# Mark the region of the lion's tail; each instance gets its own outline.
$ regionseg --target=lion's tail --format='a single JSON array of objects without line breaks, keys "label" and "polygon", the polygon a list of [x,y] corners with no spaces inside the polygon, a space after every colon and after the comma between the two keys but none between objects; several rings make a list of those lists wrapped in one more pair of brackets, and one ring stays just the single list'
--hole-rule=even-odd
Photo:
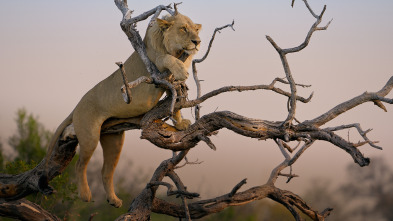
[{"label": "lion's tail", "polygon": [[68,117],[59,125],[51,139],[47,148],[47,153],[45,157],[45,166],[47,166],[50,159],[50,157],[52,153],[57,141],[66,127],[72,123],[73,111],[72,111]]}]

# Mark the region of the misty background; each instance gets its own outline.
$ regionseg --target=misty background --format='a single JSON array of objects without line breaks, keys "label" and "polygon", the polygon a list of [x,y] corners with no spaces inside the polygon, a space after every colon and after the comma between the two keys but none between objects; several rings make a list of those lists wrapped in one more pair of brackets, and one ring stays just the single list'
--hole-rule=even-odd
[{"label": "misty background", "polygon": [[[5,141],[17,130],[14,121],[17,109],[22,107],[38,116],[45,127],[54,131],[73,109],[82,96],[93,86],[116,70],[115,61],[125,61],[134,50],[119,25],[121,14],[112,1],[50,1],[46,0],[30,1],[0,1],[0,123],[0,138],[6,153],[12,157],[13,153]],[[316,14],[320,12],[326,3],[327,8],[322,25],[333,19],[328,31],[315,32],[307,49],[287,56],[296,83],[313,85],[311,88],[298,88],[298,94],[307,98],[314,90],[314,97],[309,104],[298,103],[297,118],[302,121],[316,117],[338,104],[364,92],[379,90],[393,74],[393,45],[391,41],[393,37],[393,2],[389,0],[363,1],[309,1]],[[266,35],[270,35],[281,48],[298,46],[304,39],[314,19],[300,0],[291,8],[291,1],[194,1],[184,0],[178,10],[202,26],[201,36],[202,42],[200,52],[194,58],[202,57],[215,28],[235,21],[235,32],[227,28],[217,35],[211,52],[206,61],[197,66],[199,77],[202,81],[202,94],[223,86],[268,84],[276,77],[285,77],[278,54],[266,39]],[[212,140],[217,145],[217,151],[213,151],[202,142],[189,153],[188,159],[203,161],[202,165],[188,166],[178,171],[189,191],[200,192],[202,197],[212,196],[228,193],[242,178],[248,178],[247,188],[265,183],[272,169],[284,159],[273,141],[259,141],[244,137],[222,129]],[[299,194],[305,192],[316,179],[328,180],[331,188],[346,181],[346,167],[354,161],[348,154],[337,147],[323,142],[316,142],[293,167],[293,172],[301,176],[286,184],[282,177],[276,186]],[[228,110],[244,116],[266,120],[284,120],[287,115],[285,97],[268,91],[233,92],[215,97],[202,104],[202,114],[218,111]],[[378,140],[384,151],[377,150],[367,145],[360,147],[362,152],[372,159],[385,159],[389,167],[393,168],[392,158],[393,154],[393,108],[387,104],[387,114],[369,102],[344,114],[325,126],[333,126],[359,122],[363,129],[374,128],[368,135],[371,140]],[[121,158],[115,175],[133,179],[141,170],[150,174],[162,161],[172,156],[170,151],[160,149],[146,141],[139,139],[140,131],[128,131],[126,135],[126,140]],[[161,4],[171,4],[167,1],[129,1],[129,7],[139,14]],[[354,129],[339,134],[355,142],[361,139]],[[196,96],[195,85],[191,76],[188,82],[190,99]],[[102,158],[102,151],[98,146],[92,161],[99,162]],[[193,110],[187,109],[182,111],[186,118],[193,120]],[[138,24],[138,29],[143,37],[147,22]],[[90,163],[89,167],[98,167],[99,163]],[[288,86],[279,86],[288,90]]]}]

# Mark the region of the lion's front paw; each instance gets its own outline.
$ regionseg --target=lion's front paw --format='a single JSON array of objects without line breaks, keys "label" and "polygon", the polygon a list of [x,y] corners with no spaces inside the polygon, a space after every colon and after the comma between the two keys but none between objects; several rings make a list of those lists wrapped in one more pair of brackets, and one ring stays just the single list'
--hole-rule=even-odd
[{"label": "lion's front paw", "polygon": [[185,130],[191,125],[191,121],[187,119],[182,119],[182,121],[179,121],[181,122],[175,124],[175,128],[179,130]]},{"label": "lion's front paw", "polygon": [[185,69],[184,63],[179,60],[176,60],[176,62],[172,67],[170,70],[174,76],[175,80],[181,81],[185,81],[188,77],[189,75],[186,68]]}]

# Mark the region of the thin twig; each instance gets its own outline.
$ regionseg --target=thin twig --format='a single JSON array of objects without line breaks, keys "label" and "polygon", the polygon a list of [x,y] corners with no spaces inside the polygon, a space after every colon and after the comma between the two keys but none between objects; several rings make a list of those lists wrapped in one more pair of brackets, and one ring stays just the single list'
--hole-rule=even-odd
[{"label": "thin twig", "polygon": [[[230,27],[234,30],[233,25],[234,27],[234,19],[232,23],[215,29],[212,36],[208,46],[208,48],[204,56],[200,59],[194,59],[192,62],[192,67],[193,75],[197,88],[197,98],[198,100],[201,96],[201,88],[200,81],[197,74],[196,63],[200,63],[204,61],[207,57],[209,53],[212,46],[213,42],[215,38],[216,33],[219,32],[220,34],[220,30]],[[200,108],[202,108],[198,105],[196,105],[195,110],[195,118],[197,121],[200,117]]]},{"label": "thin twig", "polygon": [[[167,175],[175,184],[178,190],[183,192],[187,192],[185,187],[180,178],[173,170],[172,170],[168,172]],[[191,195],[180,195],[181,197],[185,213],[185,217],[187,221],[191,221],[191,218],[188,206],[187,199],[191,199],[195,197],[199,197],[199,194],[195,193]]]},{"label": "thin twig", "polygon": [[281,176],[283,176],[288,178],[286,182],[287,183],[289,183],[293,178],[298,177],[299,177],[299,175],[293,174],[292,173],[288,174],[282,173],[280,171],[278,175]]},{"label": "thin twig", "polygon": [[198,159],[194,161],[190,162],[187,157],[185,157],[185,161],[184,164],[180,165],[181,166],[177,166],[173,169],[178,169],[183,167],[187,165],[198,165],[203,163],[203,161],[199,161]]},{"label": "thin twig", "polygon": [[368,144],[374,148],[382,150],[382,147],[376,145],[374,144],[379,142],[375,141],[370,141],[368,137],[367,138],[367,133],[368,133],[373,130],[371,129],[369,129],[365,131],[363,131],[359,123],[353,123],[355,124],[341,125],[341,126],[325,128],[324,130],[329,131],[336,131],[351,128],[356,128],[361,137],[366,141],[364,142],[360,142],[356,144],[357,147],[367,143]]}]

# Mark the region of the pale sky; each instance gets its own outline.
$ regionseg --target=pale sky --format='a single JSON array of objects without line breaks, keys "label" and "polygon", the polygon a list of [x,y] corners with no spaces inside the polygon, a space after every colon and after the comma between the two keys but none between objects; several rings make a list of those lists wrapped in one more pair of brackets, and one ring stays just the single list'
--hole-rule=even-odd
[{"label": "pale sky", "polygon": [[[18,1],[4,0],[0,2],[0,103],[0,139],[7,149],[7,139],[17,130],[14,121],[17,109],[23,107],[35,114],[48,129],[54,130],[72,110],[80,99],[90,88],[116,70],[115,62],[124,60],[132,53],[133,49],[120,27],[121,14],[112,1],[75,0],[61,1],[38,0],[34,1],[22,0]],[[393,0],[361,1],[349,0],[348,1],[309,1],[315,12],[320,12],[324,4],[328,4],[322,25],[333,19],[332,23],[328,30],[315,33],[308,48],[298,53],[289,55],[288,59],[296,83],[313,85],[308,89],[298,88],[298,94],[307,97],[313,90],[316,94],[309,104],[298,103],[297,118],[301,121],[314,118],[340,103],[364,92],[379,90],[393,74]],[[264,36],[270,35],[281,48],[297,46],[303,41],[314,19],[309,13],[301,0],[297,0],[294,9],[290,7],[291,1],[222,1],[185,1],[179,7],[180,12],[188,16],[195,22],[204,25],[201,33],[202,45],[198,59],[203,55],[214,28],[230,23],[235,19],[235,31],[225,30],[217,36],[211,53],[207,60],[198,66],[199,77],[203,79],[202,90],[206,93],[221,86],[238,85],[268,84],[276,77],[284,77],[282,65],[278,55]],[[217,147],[215,153],[202,143],[191,151],[188,159],[204,161],[203,165],[189,166],[179,171],[190,191],[201,191],[211,194],[222,194],[227,192],[243,178],[248,178],[248,187],[265,183],[272,169],[284,159],[272,141],[258,141],[243,137],[223,129],[213,140]],[[346,166],[354,161],[349,155],[335,146],[322,142],[317,142],[294,164],[294,172],[301,176],[285,185],[283,177],[278,184],[280,188],[303,192],[313,178],[323,178],[338,181],[344,179]],[[244,116],[266,120],[284,120],[286,116],[286,98],[268,91],[234,92],[216,97],[203,104],[202,114],[218,111],[229,110]],[[393,154],[393,105],[387,106],[388,112],[383,112],[371,103],[367,103],[341,116],[327,126],[355,123],[361,123],[363,129],[374,128],[369,134],[370,140],[379,140],[384,150],[380,151],[367,146],[361,147],[361,151],[369,157],[383,156],[391,161]],[[151,172],[161,161],[171,156],[171,152],[159,149],[146,141],[139,140],[140,131],[128,132],[118,171],[127,167],[131,160],[134,166]],[[167,1],[129,1],[129,5],[137,15],[158,5],[172,3]],[[195,97],[195,88],[193,80],[189,78],[190,98]],[[354,143],[360,139],[355,130],[350,130],[349,137]],[[187,118],[192,119],[190,109],[182,111]],[[142,34],[146,27],[144,23],[137,26]],[[101,150],[98,146],[95,157],[100,158]],[[348,130],[340,134],[347,138]]]}]

